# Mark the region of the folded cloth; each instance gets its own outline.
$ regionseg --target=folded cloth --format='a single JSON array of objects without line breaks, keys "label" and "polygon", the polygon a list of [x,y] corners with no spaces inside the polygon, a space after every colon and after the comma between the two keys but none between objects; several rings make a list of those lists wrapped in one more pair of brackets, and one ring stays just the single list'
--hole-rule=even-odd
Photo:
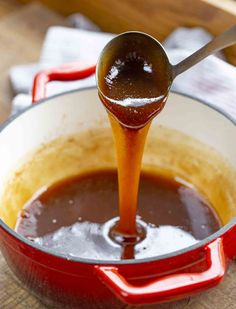
[{"label": "folded cloth", "polygon": [[[211,105],[222,109],[236,119],[236,68],[225,61],[225,57],[221,51],[212,56],[210,56],[193,67],[176,78],[171,89],[175,91],[180,92],[204,101]],[[164,45],[167,50],[169,58],[172,64],[176,64],[200,48],[212,39],[212,36],[207,32],[201,28],[179,28],[168,37],[164,43]]]},{"label": "folded cloth", "polygon": [[[47,33],[41,53],[39,63],[35,64],[21,65],[12,67],[10,71],[10,80],[15,93],[18,94],[14,99],[12,113],[18,112],[30,104],[31,98],[30,94],[34,75],[40,70],[58,66],[60,64],[76,61],[96,63],[99,55],[103,47],[113,36],[112,34],[85,30],[61,27],[50,27]],[[212,55],[186,72],[177,77],[173,84],[172,90],[181,92],[207,102],[224,110],[236,118],[236,71],[235,67],[225,62],[223,55],[218,52],[217,57]],[[177,63],[208,42],[212,38],[210,34],[201,28],[179,28],[170,35],[164,43],[170,60],[173,64]],[[95,78],[92,76],[83,80],[65,83],[59,82],[50,83],[47,89],[47,95],[49,96],[66,91],[85,87],[95,85]]]},{"label": "folded cloth", "polygon": [[[101,51],[106,44],[113,36],[112,34],[88,31],[86,30],[77,29],[62,27],[51,27],[47,32],[41,53],[39,63],[15,66],[10,69],[10,79],[13,89],[16,94],[21,93],[30,94],[33,78],[38,71],[49,68],[56,67],[61,64],[79,61],[93,64],[97,62],[98,57]],[[62,91],[93,85],[95,84],[94,77],[76,82],[68,83],[60,83],[52,87],[49,86],[48,95],[52,95]]]}]

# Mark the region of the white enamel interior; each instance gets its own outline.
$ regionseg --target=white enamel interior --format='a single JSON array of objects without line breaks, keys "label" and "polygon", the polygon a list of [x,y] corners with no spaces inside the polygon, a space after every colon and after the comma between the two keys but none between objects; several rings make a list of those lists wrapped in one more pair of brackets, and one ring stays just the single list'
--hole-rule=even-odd
[{"label": "white enamel interior", "polygon": [[[98,98],[97,89],[86,89],[84,90],[65,94],[51,98],[46,102],[28,110],[4,127],[0,134],[0,196],[3,192],[5,183],[9,174],[17,167],[21,159],[28,153],[37,148],[42,144],[50,141],[62,135],[72,134],[80,131],[85,131],[89,128],[105,127],[109,126],[107,115],[103,107]],[[154,121],[152,128],[157,124],[172,128],[187,134],[212,147],[220,153],[231,165],[236,171],[236,146],[234,141],[236,140],[236,126],[226,117],[208,106],[188,97],[177,94],[171,93],[166,106],[163,111]]]}]

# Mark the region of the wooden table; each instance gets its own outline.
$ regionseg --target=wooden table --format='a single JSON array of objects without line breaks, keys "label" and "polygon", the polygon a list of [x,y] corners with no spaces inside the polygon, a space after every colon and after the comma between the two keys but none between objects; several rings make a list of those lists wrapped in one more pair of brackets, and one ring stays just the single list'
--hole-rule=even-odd
[{"label": "wooden table", "polygon": [[[0,55],[1,60],[0,65],[1,74],[0,79],[0,121],[6,118],[10,110],[10,104],[13,94],[7,76],[10,65],[37,61],[45,33],[46,29],[52,24],[64,24],[64,19],[60,16],[40,6],[32,5],[24,7],[14,0],[0,0],[0,42],[1,46]],[[228,270],[227,274],[223,283],[219,286],[198,296],[175,303],[144,307],[147,309],[152,309],[156,308],[165,309],[177,309],[181,308],[194,309],[225,309],[236,308],[236,266],[233,262]],[[30,308],[35,309],[47,308],[28,292],[23,289],[20,284],[14,280],[6,263],[0,253],[0,309],[26,309]],[[25,51],[19,54],[19,50]]]},{"label": "wooden table", "polygon": [[[39,1],[59,12],[66,15],[76,12],[80,12],[86,15],[105,31],[117,33],[132,30],[137,30],[146,32],[152,35],[161,41],[167,37],[174,29],[181,26],[192,27],[203,27],[215,36],[236,23],[236,1],[232,0],[117,0],[68,0],[65,5],[65,1],[51,0],[41,0]],[[225,53],[230,62],[236,64],[236,44],[226,49]],[[25,3],[31,2],[35,0],[19,0]]]}]

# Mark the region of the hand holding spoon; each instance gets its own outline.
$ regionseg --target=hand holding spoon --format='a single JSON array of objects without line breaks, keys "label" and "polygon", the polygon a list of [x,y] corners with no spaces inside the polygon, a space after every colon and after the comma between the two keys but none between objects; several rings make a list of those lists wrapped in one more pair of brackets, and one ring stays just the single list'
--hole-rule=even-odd
[{"label": "hand holding spoon", "polygon": [[156,39],[142,32],[126,32],[117,36],[106,45],[101,54],[97,67],[97,84],[100,97],[108,111],[126,127],[135,128],[143,127],[147,123],[157,114],[161,111],[165,104],[171,84],[176,76],[187,70],[208,56],[236,42],[236,26],[233,26],[197,51],[176,65],[171,64],[164,48]]}]

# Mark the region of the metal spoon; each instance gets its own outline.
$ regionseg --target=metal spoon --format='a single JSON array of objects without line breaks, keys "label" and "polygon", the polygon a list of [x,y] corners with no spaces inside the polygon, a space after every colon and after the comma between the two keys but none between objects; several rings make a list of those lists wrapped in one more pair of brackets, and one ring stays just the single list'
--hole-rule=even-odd
[{"label": "metal spoon", "polygon": [[[122,33],[111,40],[104,48],[98,61],[96,75],[99,95],[105,106],[123,125],[134,127],[141,127],[157,114],[163,107],[168,95],[170,87],[175,77],[187,70],[208,56],[226,47],[236,43],[236,25],[215,38],[200,49],[176,65],[172,65],[169,60],[165,50],[161,44],[151,36],[144,33],[135,31]],[[141,106],[143,115],[138,114]],[[150,106],[144,109],[144,105]]]}]

